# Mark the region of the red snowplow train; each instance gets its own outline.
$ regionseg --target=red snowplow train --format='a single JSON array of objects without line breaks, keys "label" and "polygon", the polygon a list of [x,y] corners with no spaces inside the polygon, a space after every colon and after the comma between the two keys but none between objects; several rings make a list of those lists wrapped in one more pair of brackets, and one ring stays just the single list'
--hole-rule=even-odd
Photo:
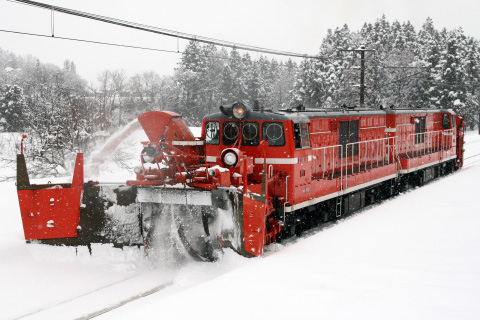
[{"label": "red snowplow train", "polygon": [[112,243],[116,246],[145,245],[146,251],[156,242],[163,241],[173,247],[171,239],[175,238],[185,252],[197,260],[214,261],[221,255],[223,248],[231,248],[245,257],[262,256],[264,246],[298,234],[316,225],[339,218],[363,207],[395,195],[412,186],[419,186],[437,177],[457,170],[463,166],[464,121],[451,110],[415,109],[306,109],[302,106],[276,112],[255,106],[251,109],[239,102],[228,108],[220,107],[220,112],[203,117],[201,138],[194,136],[179,114],[165,111],[154,111],[141,114],[138,119],[149,140],[144,142],[135,179],[120,185],[103,184],[83,181],[83,154],[78,154],[72,184],[30,185],[23,153],[17,156],[17,186],[25,238],[43,243],[79,246],[94,243]]}]

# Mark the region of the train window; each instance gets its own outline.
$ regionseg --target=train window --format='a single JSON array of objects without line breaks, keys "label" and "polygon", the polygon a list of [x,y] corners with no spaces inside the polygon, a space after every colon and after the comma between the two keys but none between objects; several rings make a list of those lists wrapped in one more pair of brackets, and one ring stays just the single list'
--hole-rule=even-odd
[{"label": "train window", "polygon": [[415,123],[415,144],[422,143],[425,141],[426,117],[418,117],[414,119]]},{"label": "train window", "polygon": [[268,142],[269,146],[284,146],[285,144],[284,132],[282,123],[272,122],[265,122],[262,126],[262,140],[264,140]]},{"label": "train window", "polygon": [[219,122],[215,121],[207,121],[205,125],[206,144],[213,145],[218,145],[220,142],[220,126]]},{"label": "train window", "polygon": [[308,127],[308,123],[296,123],[295,122],[294,127],[295,148],[309,148],[310,146],[309,136]]},{"label": "train window", "polygon": [[222,129],[222,140],[224,145],[233,145],[236,141],[238,137],[240,131],[239,122],[228,121],[223,123]]},{"label": "train window", "polygon": [[242,145],[245,146],[257,146],[259,143],[259,124],[256,122],[246,122],[242,124]]},{"label": "train window", "polygon": [[339,140],[339,144],[343,147],[340,147],[340,154],[342,158],[348,156],[346,157],[354,156],[358,155],[359,147],[357,143],[359,140],[359,120],[354,120],[352,121],[340,121]]},{"label": "train window", "polygon": [[300,130],[302,138],[302,148],[309,148],[310,146],[309,136],[308,125],[307,123],[304,123],[300,124]]},{"label": "train window", "polygon": [[451,116],[452,120],[452,128],[455,128],[456,126],[456,124],[455,115],[453,115]]},{"label": "train window", "polygon": [[450,118],[449,114],[443,114],[442,123],[442,128],[445,129],[450,129]]}]

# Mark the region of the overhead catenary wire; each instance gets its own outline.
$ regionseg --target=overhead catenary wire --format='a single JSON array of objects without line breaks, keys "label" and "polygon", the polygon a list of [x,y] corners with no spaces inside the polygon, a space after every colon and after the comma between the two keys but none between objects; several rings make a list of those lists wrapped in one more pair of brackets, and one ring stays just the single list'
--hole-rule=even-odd
[{"label": "overhead catenary wire", "polygon": [[[51,36],[36,33],[24,32],[9,30],[0,30],[0,32],[51,38],[88,43],[152,51],[182,54],[185,52],[180,51],[178,40],[183,39],[222,47],[275,55],[279,55],[300,58],[320,60],[339,60],[332,57],[302,54],[298,53],[269,49],[261,47],[241,44],[229,41],[215,39],[151,26],[89,13],[29,0],[8,0],[10,1],[41,8],[46,9],[51,11]],[[55,21],[54,12],[56,11],[66,14],[133,29],[162,35],[177,38],[177,46],[176,50],[171,50],[108,42],[68,37],[55,36]],[[394,69],[421,69],[426,70],[430,67],[422,66],[396,66],[380,65],[373,68]],[[399,79],[388,81],[387,84],[391,86],[399,82],[418,75],[422,72],[418,72]],[[214,58],[225,60],[235,60],[215,53]],[[370,49],[360,48],[358,49],[349,49],[340,51],[376,51]],[[456,86],[479,86],[476,84],[459,84]],[[436,83],[443,85],[450,85],[447,83]],[[208,53],[200,53],[203,55],[210,56]],[[423,81],[434,82],[422,78]],[[340,59],[343,60],[356,60],[354,59]]]},{"label": "overhead catenary wire", "polygon": [[11,1],[59,12],[75,16],[98,21],[115,25],[153,33],[177,38],[187,40],[194,41],[207,44],[211,44],[229,48],[256,52],[277,55],[293,57],[326,60],[330,60],[330,58],[326,57],[283,51],[248,45],[201,36],[165,29],[141,24],[94,14],[66,8],[29,0],[11,0]]},{"label": "overhead catenary wire", "polygon": [[[422,71],[419,71],[409,75],[407,75],[401,78],[391,80],[383,83],[384,86],[391,85],[398,83],[413,77],[417,77],[419,75],[424,74],[427,72],[424,70],[420,70]],[[424,79],[420,79],[418,80],[425,81]]]},{"label": "overhead catenary wire", "polygon": [[88,43],[105,45],[112,46],[129,48],[145,50],[172,53],[184,53],[180,51],[163,49],[154,48],[138,46],[131,45],[106,42],[91,40],[75,38],[57,36],[26,32],[14,31],[12,30],[0,29],[0,32],[32,36],[50,38],[62,40],[66,40],[73,41]]},{"label": "overhead catenary wire", "polygon": [[[154,51],[167,53],[180,54],[184,54],[184,51],[163,49],[148,47],[139,46],[124,44],[100,41],[84,39],[68,37],[56,36],[27,32],[16,31],[12,30],[0,29],[0,32],[20,35],[31,36],[53,39],[64,40],[78,42],[95,44],[133,49],[137,49],[149,51]],[[220,55],[222,54],[211,55],[207,53],[197,53],[201,55],[208,57],[213,57],[217,59],[224,60],[229,60],[233,61],[236,59],[225,56]]]},{"label": "overhead catenary wire", "polygon": [[446,86],[463,87],[480,87],[480,82],[467,83],[453,82],[444,82],[433,80],[428,80],[427,78],[426,82],[436,85]]}]

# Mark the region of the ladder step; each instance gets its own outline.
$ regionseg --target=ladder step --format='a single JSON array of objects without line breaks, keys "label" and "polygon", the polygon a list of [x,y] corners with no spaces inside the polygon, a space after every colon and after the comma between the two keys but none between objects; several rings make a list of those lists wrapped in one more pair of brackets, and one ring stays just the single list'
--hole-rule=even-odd
[{"label": "ladder step", "polygon": [[342,201],[343,197],[342,196],[338,196],[340,197],[337,197],[336,206],[336,218],[341,217],[342,213]]}]

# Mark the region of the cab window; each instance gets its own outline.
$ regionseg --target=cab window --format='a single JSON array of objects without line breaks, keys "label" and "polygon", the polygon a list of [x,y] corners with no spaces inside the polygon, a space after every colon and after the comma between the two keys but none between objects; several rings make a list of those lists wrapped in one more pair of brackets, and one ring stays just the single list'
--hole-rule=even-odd
[{"label": "cab window", "polygon": [[271,146],[284,146],[285,144],[285,139],[284,135],[283,124],[278,122],[264,122],[262,125],[262,140],[267,141],[270,147]]},{"label": "cab window", "polygon": [[236,141],[240,132],[240,124],[237,122],[229,121],[225,121],[227,122],[223,122],[222,131],[222,138],[223,144],[227,146],[229,145],[233,145]]},{"label": "cab window", "polygon": [[294,126],[294,133],[295,147],[296,149],[303,148],[309,148],[310,146],[309,136],[308,127],[308,123],[295,123]]},{"label": "cab window", "polygon": [[256,122],[245,122],[243,123],[242,124],[242,146],[257,146],[259,143],[260,132],[259,131],[259,124]]},{"label": "cab window", "polygon": [[450,129],[450,118],[449,114],[443,114],[442,123],[442,128],[445,129]]},{"label": "cab window", "polygon": [[224,121],[222,127],[222,138],[223,144],[227,146],[234,145],[238,138],[241,137],[241,141],[240,142],[242,146],[258,146],[260,137],[259,126],[258,122],[245,122],[241,123],[236,121]]},{"label": "cab window", "polygon": [[218,121],[207,121],[205,125],[205,130],[206,144],[213,145],[218,145],[220,142],[220,125]]}]

